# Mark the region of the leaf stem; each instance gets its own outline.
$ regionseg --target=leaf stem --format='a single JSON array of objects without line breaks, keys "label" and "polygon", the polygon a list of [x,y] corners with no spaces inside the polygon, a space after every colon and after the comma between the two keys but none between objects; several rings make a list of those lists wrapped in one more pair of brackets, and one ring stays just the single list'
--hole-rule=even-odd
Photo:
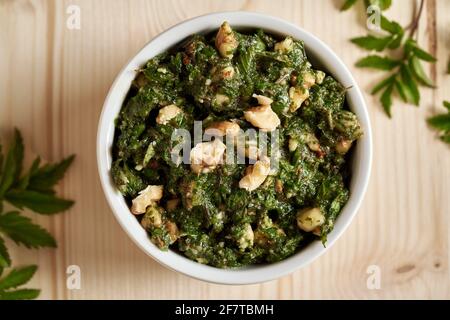
[{"label": "leaf stem", "polygon": [[415,34],[417,31],[419,24],[420,19],[423,12],[424,4],[425,0],[421,0],[420,3],[419,9],[417,14],[416,15],[417,9],[416,11],[417,3],[416,1],[415,4],[415,8],[413,14],[413,19],[411,23],[407,28],[405,29],[410,31],[409,34],[410,38],[412,38]]}]

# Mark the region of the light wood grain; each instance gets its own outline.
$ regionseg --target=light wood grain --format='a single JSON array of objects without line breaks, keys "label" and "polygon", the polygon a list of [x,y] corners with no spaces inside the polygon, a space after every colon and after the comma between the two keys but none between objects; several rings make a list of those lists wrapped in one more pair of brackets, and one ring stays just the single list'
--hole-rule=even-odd
[{"label": "light wood grain", "polygon": [[[450,0],[428,0],[419,29],[419,40],[438,57],[439,61],[430,71],[439,85],[437,90],[423,90],[422,107],[416,108],[396,102],[393,119],[389,120],[382,112],[376,99],[366,93],[374,132],[374,166],[369,190],[359,214],[345,234],[330,251],[307,267],[277,281],[251,286],[228,286],[214,285],[191,279],[163,268],[138,249],[116,223],[104,198],[97,176],[95,149],[97,123],[104,98],[115,76],[127,60],[148,41],[165,29],[185,19],[210,12],[228,10],[247,10],[271,14],[292,22],[314,33],[332,47],[351,69],[365,92],[379,79],[379,74],[357,69],[352,65],[364,53],[348,42],[349,38],[366,32],[361,9],[342,13],[338,11],[339,1],[284,1],[248,0],[208,1],[204,0],[176,1],[103,0],[89,1],[48,1],[0,0],[0,136],[9,137],[14,126],[21,129],[29,149],[51,160],[57,160],[71,153],[77,153],[77,160],[59,190],[65,196],[76,199],[76,205],[67,213],[52,218],[30,215],[49,229],[57,238],[59,246],[56,250],[29,251],[9,243],[16,264],[38,263],[41,268],[31,284],[43,289],[41,299],[151,299],[178,298],[201,299],[253,299],[426,298],[450,298],[449,244],[450,184],[450,151],[426,125],[425,118],[439,111],[442,99],[450,99],[450,77],[444,73],[450,54]],[[66,290],[66,268],[72,264],[81,266],[82,290]],[[412,1],[397,0],[387,14],[407,23],[412,12]],[[71,3],[81,7],[81,30],[66,29],[66,9]],[[369,290],[366,285],[368,265],[378,265],[382,273],[381,290]]]}]

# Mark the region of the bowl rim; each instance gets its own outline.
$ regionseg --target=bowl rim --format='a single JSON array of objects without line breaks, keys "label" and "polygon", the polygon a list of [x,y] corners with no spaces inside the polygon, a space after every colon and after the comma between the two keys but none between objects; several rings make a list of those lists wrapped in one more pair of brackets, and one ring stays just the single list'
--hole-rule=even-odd
[{"label": "bowl rim", "polygon": [[[152,39],[128,61],[115,78],[105,99],[99,120],[97,135],[97,162],[101,185],[108,203],[117,221],[136,245],[143,251],[165,267],[196,279],[219,284],[239,285],[260,283],[276,279],[291,273],[311,263],[331,248],[348,227],[359,209],[368,186],[372,163],[372,133],[368,111],[362,93],[351,73],[340,58],[323,42],[311,33],[283,19],[264,14],[245,11],[226,11],[201,15],[181,22],[167,29]],[[114,136],[114,121],[135,76],[136,67],[184,39],[184,35],[214,30],[225,20],[233,26],[241,27],[260,28],[269,32],[290,35],[305,42],[306,51],[313,54],[320,64],[341,83],[348,88],[346,100],[351,110],[356,113],[364,130],[364,135],[357,143],[352,165],[352,178],[350,184],[351,191],[349,200],[342,210],[332,232],[328,235],[327,246],[323,246],[320,241],[315,241],[288,258],[272,264],[258,265],[237,269],[221,269],[198,263],[170,250],[164,253],[152,243],[144,230],[129,210],[123,197],[113,184],[110,174],[111,160],[111,147]]]}]

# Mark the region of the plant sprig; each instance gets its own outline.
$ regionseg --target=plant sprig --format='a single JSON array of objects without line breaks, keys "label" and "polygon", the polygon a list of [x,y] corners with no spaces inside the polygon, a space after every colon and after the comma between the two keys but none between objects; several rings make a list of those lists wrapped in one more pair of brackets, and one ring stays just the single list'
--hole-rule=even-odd
[{"label": "plant sprig", "polygon": [[[41,165],[39,156],[34,160],[31,166],[26,172],[22,174],[23,168],[24,148],[22,136],[19,131],[15,130],[13,139],[5,158],[2,152],[2,148],[0,144],[0,277],[5,269],[11,267],[12,262],[3,237],[8,237],[18,245],[22,245],[28,248],[36,248],[47,247],[56,248],[57,242],[47,230],[33,222],[19,211],[3,212],[4,201],[21,210],[27,208],[37,213],[46,215],[53,214],[66,210],[73,205],[73,201],[60,198],[55,195],[54,187],[62,178],[74,159],[73,155],[58,163]],[[12,269],[7,275],[0,279],[0,299],[33,299],[37,297],[40,291],[35,289],[15,289],[29,281],[37,270],[37,266],[29,266],[18,269]]]},{"label": "plant sprig", "polygon": [[[395,92],[404,102],[419,106],[421,96],[419,90],[421,86],[436,88],[435,84],[426,73],[423,66],[422,62],[433,63],[437,61],[431,54],[421,48],[414,38],[417,32],[425,1],[421,0],[418,13],[414,12],[414,17],[411,23],[405,28],[395,21],[391,21],[384,16],[380,14],[380,28],[382,32],[376,35],[370,34],[366,36],[350,39],[353,43],[366,50],[378,52],[385,52],[386,55],[372,54],[357,61],[356,66],[362,68],[371,68],[389,73],[383,79],[373,87],[371,94],[380,94],[380,101],[386,114],[391,118],[392,114],[393,96]],[[428,119],[428,124],[440,132],[441,140],[450,144],[450,110],[449,113],[435,116]],[[382,12],[391,6],[393,0],[363,0],[366,7],[377,5]],[[358,0],[345,0],[340,11],[348,10],[356,4]],[[450,61],[449,59],[446,72],[450,75]],[[448,109],[450,104],[448,101],[443,101],[444,106]]]},{"label": "plant sprig", "polygon": [[438,131],[440,135],[440,139],[445,142],[450,144],[450,103],[449,101],[445,101],[444,100],[443,105],[447,110],[448,112],[443,114],[437,115],[432,117],[427,120],[430,126],[437,130],[439,130]]},{"label": "plant sprig", "polygon": [[[392,116],[393,94],[395,93],[405,102],[419,107],[421,97],[420,90],[420,86],[435,88],[435,85],[424,70],[423,62],[431,63],[435,63],[436,59],[429,53],[420,47],[414,38],[423,7],[423,0],[418,14],[407,28],[403,28],[399,23],[392,21],[381,15],[380,18],[380,33],[376,35],[369,34],[369,35],[351,39],[351,42],[366,50],[385,53],[385,55],[376,54],[372,54],[361,59],[355,65],[361,68],[370,68],[383,71],[387,74],[382,81],[375,85],[371,92],[372,94],[376,94],[380,93],[380,101],[386,114],[390,117]],[[366,1],[366,4],[379,4],[382,10],[390,7],[392,1],[377,1]]]}]

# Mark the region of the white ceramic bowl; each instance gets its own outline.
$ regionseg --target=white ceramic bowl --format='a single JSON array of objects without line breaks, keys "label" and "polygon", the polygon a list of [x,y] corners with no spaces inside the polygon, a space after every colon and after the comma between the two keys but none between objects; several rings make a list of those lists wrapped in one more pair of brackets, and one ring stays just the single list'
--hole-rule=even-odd
[{"label": "white ceramic bowl", "polygon": [[[103,190],[117,220],[129,236],[143,251],[168,268],[201,280],[224,284],[247,284],[263,282],[283,276],[310,263],[331,247],[347,228],[359,208],[367,187],[370,175],[372,156],[372,143],[370,122],[364,99],[358,86],[347,68],[331,49],[315,36],[293,24],[271,16],[247,12],[223,12],[197,17],[174,26],[153,39],[124,67],[115,80],[105,101],[99,122],[97,141],[97,156],[99,173]],[[352,177],[350,187],[350,199],[343,209],[335,224],[334,230],[329,234],[326,249],[320,241],[315,241],[296,254],[278,263],[254,266],[234,270],[220,269],[195,262],[173,251],[164,252],[159,250],[149,239],[146,232],[131,213],[124,199],[112,182],[110,171],[112,159],[111,151],[114,137],[114,121],[118,115],[125,97],[136,74],[135,70],[145,64],[147,60],[175,45],[192,34],[209,32],[217,29],[223,21],[228,21],[233,28],[261,28],[270,33],[290,36],[304,41],[307,53],[315,68],[322,68],[332,75],[342,84],[349,89],[347,93],[347,101],[352,111],[356,113],[364,130],[364,137],[357,141],[352,160]]]}]

